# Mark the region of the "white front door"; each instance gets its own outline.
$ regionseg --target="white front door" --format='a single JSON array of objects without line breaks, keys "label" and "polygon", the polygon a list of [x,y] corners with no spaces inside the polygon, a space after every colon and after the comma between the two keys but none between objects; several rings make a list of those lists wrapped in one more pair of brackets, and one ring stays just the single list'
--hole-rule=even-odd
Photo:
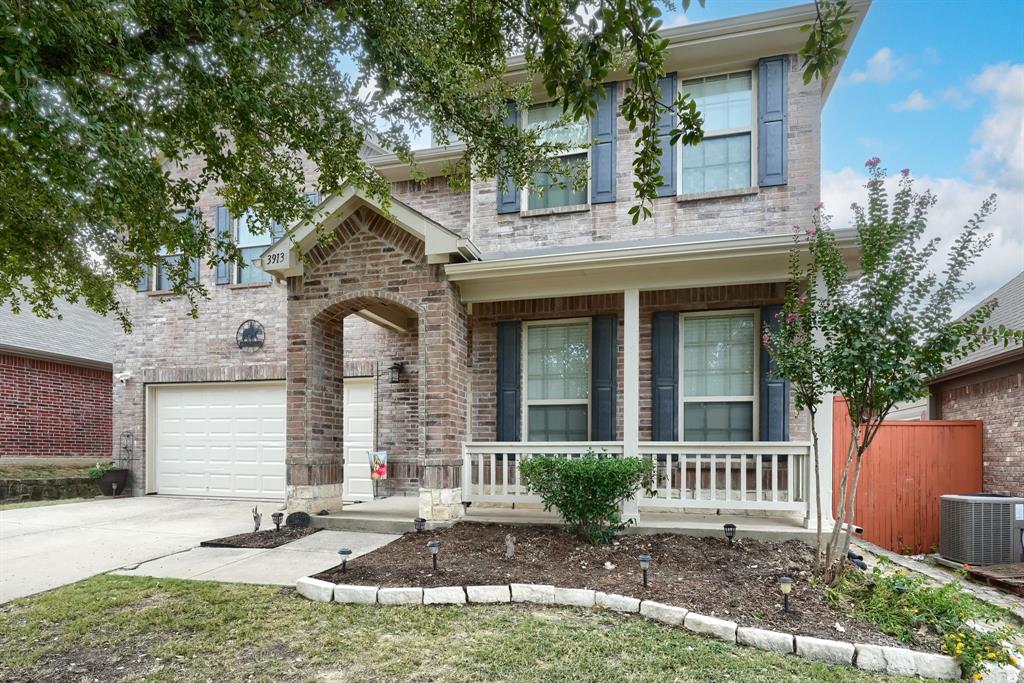
[{"label": "white front door", "polygon": [[285,385],[280,382],[241,382],[158,386],[151,388],[148,420],[151,438],[151,456],[150,489],[162,494],[216,497],[284,500],[285,495]]},{"label": "white front door", "polygon": [[374,387],[372,378],[345,378],[344,383],[344,402],[343,406],[344,438],[343,500],[348,501],[368,501],[373,499],[373,486],[370,476],[368,452],[375,449],[375,419]]}]

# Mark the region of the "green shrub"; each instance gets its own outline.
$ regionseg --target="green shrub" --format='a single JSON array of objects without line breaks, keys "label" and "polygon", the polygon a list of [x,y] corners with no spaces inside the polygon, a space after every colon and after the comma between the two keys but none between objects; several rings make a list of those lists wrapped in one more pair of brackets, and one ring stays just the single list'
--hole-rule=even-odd
[{"label": "green shrub", "polygon": [[959,660],[965,677],[973,677],[985,662],[1008,663],[1013,658],[1001,643],[1013,635],[1011,629],[978,630],[971,623],[990,622],[1006,616],[1006,611],[972,597],[957,580],[940,586],[929,586],[921,575],[906,573],[903,569],[892,570],[893,562],[881,556],[869,574],[852,571],[845,572],[838,585],[828,593],[829,599],[847,612],[876,624],[880,630],[907,643],[911,643],[922,628],[943,640],[942,649]]},{"label": "green shrub", "polygon": [[98,462],[88,468],[87,473],[90,478],[97,479],[101,478],[105,473],[115,468],[115,464],[112,462],[102,463]]},{"label": "green shrub", "polygon": [[624,528],[620,513],[620,503],[636,494],[642,485],[649,485],[653,474],[652,464],[645,459],[613,456],[589,452],[583,456],[572,458],[561,456],[536,456],[520,464],[520,474],[527,488],[542,498],[545,510],[556,508],[568,528],[581,539],[594,544],[610,542],[616,532]]}]

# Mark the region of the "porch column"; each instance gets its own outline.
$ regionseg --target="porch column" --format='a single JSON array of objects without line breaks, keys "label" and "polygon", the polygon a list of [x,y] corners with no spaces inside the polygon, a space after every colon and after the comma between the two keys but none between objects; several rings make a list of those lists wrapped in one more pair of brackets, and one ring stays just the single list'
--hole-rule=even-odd
[{"label": "porch column", "polygon": [[[834,394],[825,394],[816,414],[815,424],[819,440],[820,472],[822,481],[821,492],[822,516],[822,524],[824,529],[830,529],[833,521],[833,432]],[[813,527],[816,514],[815,509],[815,485],[812,465],[810,471],[808,490],[808,513],[807,528]]]},{"label": "porch column", "polygon": [[[623,448],[625,457],[640,457],[639,448],[639,383],[640,340],[639,289],[628,289],[624,291],[623,390]],[[635,497],[623,502],[623,521],[639,522],[638,499]]]}]

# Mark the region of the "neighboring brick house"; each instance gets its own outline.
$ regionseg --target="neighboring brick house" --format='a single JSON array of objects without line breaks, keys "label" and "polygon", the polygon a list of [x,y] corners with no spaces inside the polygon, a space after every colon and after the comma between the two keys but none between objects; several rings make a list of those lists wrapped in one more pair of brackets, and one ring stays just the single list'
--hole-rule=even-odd
[{"label": "neighboring brick house", "polygon": [[39,318],[27,307],[16,315],[8,305],[0,306],[0,457],[54,457],[71,456],[107,459],[111,458],[112,362],[113,322],[80,304],[71,304],[62,300],[56,304],[59,317]]},{"label": "neighboring brick house", "polygon": [[[987,344],[968,355],[929,381],[931,418],[952,420],[981,419],[984,425],[983,478],[985,492],[1024,496],[1024,346],[1019,344],[1007,346]],[[1024,271],[986,298],[999,302],[988,324],[995,326],[1003,325],[1012,330],[1024,330]]]},{"label": "neighboring brick house", "polygon": [[[423,515],[439,520],[462,514],[461,502],[511,503],[530,500],[519,487],[516,462],[534,453],[597,450],[651,458],[659,467],[659,496],[643,505],[663,508],[728,509],[806,515],[813,497],[807,443],[808,426],[760,345],[760,331],[782,304],[793,225],[807,225],[820,199],[820,111],[836,78],[804,84],[797,53],[806,38],[799,27],[815,19],[813,4],[667,30],[665,99],[682,87],[694,95],[705,116],[706,140],[695,147],[663,146],[663,177],[652,219],[631,225],[633,137],[619,111],[627,74],[612,73],[595,119],[556,129],[584,144],[565,161],[590,166],[588,187],[527,192],[492,180],[474,181],[467,192],[452,191],[441,170],[464,151],[458,144],[417,153],[421,182],[395,156],[369,153],[369,161],[393,186],[388,209],[350,187],[321,198],[314,218],[272,242],[250,239],[244,221],[228,216],[212,188],[197,207],[211,222],[235,235],[261,268],[211,270],[197,263],[194,273],[211,291],[192,321],[185,300],[167,295],[159,268],[147,274],[134,297],[125,292],[138,331],[116,339],[115,368],[132,373],[129,383],[115,387],[116,430],[133,430],[146,444],[136,477],[140,492],[287,499],[289,508],[319,511],[371,496],[366,450],[389,450],[392,470],[383,492],[419,494]],[[510,111],[509,123],[526,127],[558,118],[541,100],[527,111]],[[258,320],[266,335],[261,349],[240,348],[235,340],[246,320]],[[868,3],[853,2],[852,41]],[[857,249],[850,232],[838,233],[843,249]],[[337,238],[324,246],[316,237],[331,230]],[[830,400],[819,418],[828,425]]]}]

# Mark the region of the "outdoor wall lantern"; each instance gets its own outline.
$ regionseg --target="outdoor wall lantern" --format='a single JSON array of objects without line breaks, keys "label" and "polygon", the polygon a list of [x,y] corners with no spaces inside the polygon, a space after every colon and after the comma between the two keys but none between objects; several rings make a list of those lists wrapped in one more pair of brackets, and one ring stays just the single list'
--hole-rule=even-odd
[{"label": "outdoor wall lantern", "polygon": [[347,558],[351,555],[352,551],[347,548],[342,548],[338,550],[338,552],[342,559],[342,574],[347,573]]},{"label": "outdoor wall lantern", "polygon": [[736,532],[736,525],[732,523],[726,523],[724,526],[724,533],[728,540],[729,545],[732,546],[734,537]]},{"label": "outdoor wall lantern", "polygon": [[793,583],[793,579],[787,576],[781,576],[778,581],[780,590],[782,592],[784,599],[784,613],[790,613],[789,604],[789,595],[792,589]]},{"label": "outdoor wall lantern", "polygon": [[648,554],[643,554],[638,557],[643,577],[643,584],[646,589],[649,585],[648,580],[648,573],[651,562],[651,556]]},{"label": "outdoor wall lantern", "polygon": [[432,558],[432,566],[434,571],[437,571],[438,568],[437,563],[437,559],[441,543],[436,540],[431,540],[426,544],[431,554]]},{"label": "outdoor wall lantern", "polygon": [[416,517],[413,521],[416,533],[419,533],[423,531],[426,523],[426,519],[421,517]]},{"label": "outdoor wall lantern", "polygon": [[278,511],[271,514],[272,520],[275,525],[275,530],[278,531],[280,530],[280,526],[284,516],[283,512]]},{"label": "outdoor wall lantern", "polygon": [[388,373],[389,383],[393,384],[402,383],[408,380],[402,378],[402,372],[404,365],[402,362],[396,361],[389,366]]}]

